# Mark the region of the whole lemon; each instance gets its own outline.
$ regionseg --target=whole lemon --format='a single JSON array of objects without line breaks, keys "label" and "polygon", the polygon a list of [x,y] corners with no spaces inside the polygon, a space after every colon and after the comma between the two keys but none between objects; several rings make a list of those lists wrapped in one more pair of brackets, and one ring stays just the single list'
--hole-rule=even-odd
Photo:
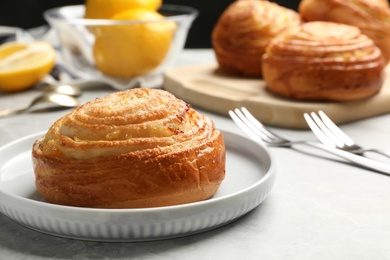
[{"label": "whole lemon", "polygon": [[86,0],[85,5],[85,18],[92,19],[109,19],[115,14],[122,11],[129,9],[137,8],[141,8],[150,10],[155,11],[162,5],[162,0]]},{"label": "whole lemon", "polygon": [[117,25],[99,26],[93,29],[96,37],[93,52],[96,67],[105,74],[110,76],[126,78],[142,75],[151,71],[160,65],[165,58],[170,48],[173,36],[177,26],[173,21],[161,20],[165,17],[154,11],[139,8],[135,8],[120,12],[111,17],[111,19],[118,20],[125,20],[134,21],[133,23]]}]

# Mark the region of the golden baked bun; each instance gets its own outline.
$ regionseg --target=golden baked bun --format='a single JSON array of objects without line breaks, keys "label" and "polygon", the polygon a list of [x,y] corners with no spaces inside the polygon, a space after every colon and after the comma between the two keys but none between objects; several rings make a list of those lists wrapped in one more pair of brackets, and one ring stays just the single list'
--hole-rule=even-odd
[{"label": "golden baked bun", "polygon": [[379,91],[383,82],[383,72],[384,64],[380,49],[365,35],[360,32],[359,28],[343,24],[328,22],[309,22],[302,25],[298,32],[273,40],[269,45],[263,57],[263,75],[268,88],[272,92],[287,97],[297,99],[343,101],[351,101],[370,97]]},{"label": "golden baked bun", "polygon": [[299,7],[299,12],[305,21],[329,21],[343,23],[356,26],[360,28],[362,32],[372,39],[381,50],[384,56],[386,65],[390,59],[390,10],[388,0],[301,0]]},{"label": "golden baked bun", "polygon": [[213,196],[224,178],[225,172],[225,148],[222,133],[216,129],[212,120],[196,111],[183,101],[176,98],[166,91],[139,88],[115,93],[87,103],[77,108],[54,123],[43,138],[36,141],[33,146],[33,162],[37,190],[46,200],[52,203],[72,206],[106,208],[138,208],[174,205],[205,200]]},{"label": "golden baked bun", "polygon": [[215,26],[212,33],[212,45],[220,68],[230,73],[240,75],[261,77],[262,73],[261,66],[261,57],[271,39],[282,34],[290,31],[297,27],[300,23],[300,17],[298,13],[294,11],[280,6],[275,3],[259,0],[242,0],[234,2],[223,12]]}]

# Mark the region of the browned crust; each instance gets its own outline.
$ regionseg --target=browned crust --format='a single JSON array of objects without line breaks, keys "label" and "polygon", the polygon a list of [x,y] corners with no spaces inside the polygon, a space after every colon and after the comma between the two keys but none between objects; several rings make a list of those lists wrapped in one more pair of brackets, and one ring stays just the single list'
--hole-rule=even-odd
[{"label": "browned crust", "polygon": [[[112,208],[128,208],[151,207],[174,205],[204,200],[210,198],[217,190],[225,175],[225,146],[221,132],[215,129],[211,120],[197,113],[180,100],[176,101],[187,108],[185,114],[180,114],[180,105],[174,107],[178,112],[170,111],[175,114],[171,119],[181,117],[180,121],[187,126],[177,126],[172,122],[171,127],[184,127],[188,132],[171,129],[171,139],[176,140],[171,144],[167,144],[166,137],[134,137],[127,140],[95,140],[94,136],[85,135],[79,127],[86,123],[85,131],[94,125],[96,131],[107,126],[92,124],[98,121],[102,113],[108,115],[109,112],[100,111],[95,113],[93,117],[89,116],[88,122],[70,121],[78,127],[81,132],[71,138],[61,135],[61,130],[70,127],[67,120],[76,114],[86,120],[80,113],[85,112],[87,108],[91,108],[99,101],[94,101],[78,109],[56,122],[49,130],[45,138],[37,140],[33,147],[33,161],[37,191],[47,200],[53,203],[72,206]],[[130,118],[139,122],[131,127],[131,123],[124,120],[110,122],[109,115],[105,121],[113,130],[126,128],[129,134],[139,134],[140,129],[144,128],[146,136],[148,127],[152,127],[151,122],[131,114]],[[155,95],[161,95],[173,102],[172,96],[164,91],[143,89],[127,91],[127,95],[139,95],[150,103],[163,101]],[[161,113],[157,117],[149,116],[147,120],[156,119],[160,124],[155,122],[155,135],[162,132],[166,133],[164,128],[165,124],[161,124]],[[122,149],[121,145],[133,146],[125,152],[115,152]],[[88,156],[89,152],[98,154],[98,156]],[[190,121],[184,120],[186,116],[190,116]],[[106,102],[100,104],[103,110]],[[121,113],[130,112],[130,108]],[[118,96],[122,94],[112,94]]]},{"label": "browned crust", "polygon": [[220,67],[224,70],[230,73],[247,76],[262,76],[261,63],[261,58],[267,45],[273,38],[291,30],[300,24],[300,18],[297,12],[280,6],[272,2],[257,0],[244,0],[234,2],[223,12],[213,30],[212,35],[212,44]]},{"label": "browned crust", "polygon": [[366,98],[378,93],[383,83],[383,72],[384,64],[380,49],[356,27],[328,22],[309,22],[304,24],[298,32],[271,42],[263,59],[263,74],[269,90],[274,93],[291,98],[298,99],[340,101],[351,101]]},{"label": "browned crust", "polygon": [[384,56],[386,65],[390,59],[390,10],[388,1],[382,0],[302,0],[299,6],[299,12],[305,21],[328,21],[342,23],[356,26],[361,29],[362,33],[370,37],[381,50]]}]

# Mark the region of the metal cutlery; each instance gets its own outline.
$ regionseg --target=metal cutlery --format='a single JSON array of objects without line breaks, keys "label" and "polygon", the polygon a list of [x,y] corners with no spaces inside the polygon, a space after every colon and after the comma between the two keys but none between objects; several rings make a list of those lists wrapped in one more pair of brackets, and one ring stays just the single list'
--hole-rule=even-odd
[{"label": "metal cutlery", "polygon": [[79,102],[77,98],[82,94],[80,88],[71,85],[59,83],[51,83],[43,82],[45,86],[42,91],[42,94],[36,97],[27,105],[19,107],[11,108],[0,110],[0,117],[4,117],[25,112],[29,110],[34,107],[44,104],[47,106],[69,107],[69,108],[78,106]]},{"label": "metal cutlery", "polygon": [[229,114],[233,120],[249,137],[258,142],[262,142],[275,147],[291,147],[296,144],[304,145],[316,148],[337,156],[356,166],[372,170],[389,175],[390,175],[390,165],[376,161],[351,153],[338,149],[330,147],[318,142],[302,141],[291,141],[274,133],[251,115],[249,111],[245,108],[240,109],[230,110]]},{"label": "metal cutlery", "polygon": [[323,111],[319,111],[317,116],[316,112],[308,113],[303,114],[306,121],[314,133],[321,142],[326,145],[360,155],[364,155],[366,152],[374,152],[390,158],[390,153],[381,150],[375,149],[366,149],[361,146],[357,144],[336,125]]},{"label": "metal cutlery", "polygon": [[78,99],[72,96],[58,93],[54,92],[49,92],[51,93],[44,93],[41,95],[32,100],[27,106],[6,109],[0,110],[0,117],[3,117],[15,114],[18,114],[27,111],[32,108],[41,104],[45,104],[54,105],[52,104],[62,107],[75,107],[79,105],[79,103]]},{"label": "metal cutlery", "polygon": [[67,95],[75,97],[79,97],[82,93],[80,89],[78,87],[66,84],[48,84],[46,85],[48,86],[44,87],[43,91],[45,94],[54,93],[52,92],[57,93]]}]

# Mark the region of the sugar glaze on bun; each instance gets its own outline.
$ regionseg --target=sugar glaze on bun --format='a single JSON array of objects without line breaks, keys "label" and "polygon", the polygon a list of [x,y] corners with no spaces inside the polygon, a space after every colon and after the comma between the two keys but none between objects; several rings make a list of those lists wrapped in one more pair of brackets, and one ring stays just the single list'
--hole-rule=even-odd
[{"label": "sugar glaze on bun", "polygon": [[386,0],[302,0],[299,5],[299,12],[305,21],[327,21],[341,23],[356,26],[366,35],[374,41],[377,46],[381,49],[386,65],[390,60],[390,13],[389,2]]},{"label": "sugar glaze on bun", "polygon": [[342,102],[362,99],[370,97],[379,92],[383,83],[383,75],[384,63],[381,51],[374,43],[356,27],[332,22],[307,22],[302,25],[299,31],[284,36],[274,40],[269,44],[263,57],[263,71],[264,79],[270,91],[279,95],[295,99],[309,100],[338,101]]},{"label": "sugar glaze on bun", "polygon": [[216,129],[212,120],[196,111],[183,101],[162,90],[140,88],[113,93],[105,97],[88,102],[56,121],[50,128],[44,137],[34,143],[32,152],[37,191],[48,201],[57,204],[72,206],[104,208],[139,208],[175,205],[199,201],[212,197],[217,190],[225,176],[225,148],[222,133]]}]

